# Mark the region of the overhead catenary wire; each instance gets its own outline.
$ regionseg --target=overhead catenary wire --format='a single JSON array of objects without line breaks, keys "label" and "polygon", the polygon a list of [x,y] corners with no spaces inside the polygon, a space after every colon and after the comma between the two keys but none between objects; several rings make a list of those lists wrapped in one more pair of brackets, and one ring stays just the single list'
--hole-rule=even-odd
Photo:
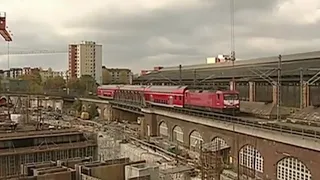
[{"label": "overhead catenary wire", "polygon": [[232,55],[235,55],[235,35],[234,30],[235,22],[234,18],[235,14],[235,4],[234,0],[230,0],[230,30],[231,28],[230,33],[231,33],[230,36],[230,42],[231,40],[230,45],[231,53],[231,60],[233,61],[236,59],[232,59],[232,58],[236,58]]},{"label": "overhead catenary wire", "polygon": [[[235,35],[234,30],[235,22],[234,18],[235,14],[235,4],[234,0],[230,0],[230,59],[232,62],[232,70],[233,72],[235,67],[234,65],[235,59],[236,61],[235,52]],[[240,165],[240,159],[239,154],[238,152],[236,157],[234,157],[237,161],[237,179],[240,180],[240,171],[239,173]],[[231,87],[232,89],[230,90],[235,90],[236,86],[235,80],[235,76],[233,74],[232,78]],[[233,143],[234,147],[238,147],[239,143],[236,136],[235,135]],[[235,115],[234,109],[233,111],[233,115]],[[233,126],[234,128],[234,123]],[[235,132],[234,134],[236,134]],[[234,99],[233,100],[234,102]]]}]

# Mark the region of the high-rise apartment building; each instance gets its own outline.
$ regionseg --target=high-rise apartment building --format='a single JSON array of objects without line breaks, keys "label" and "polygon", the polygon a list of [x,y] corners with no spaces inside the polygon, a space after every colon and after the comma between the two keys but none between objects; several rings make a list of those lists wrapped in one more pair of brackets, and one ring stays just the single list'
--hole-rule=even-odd
[{"label": "high-rise apartment building", "polygon": [[96,81],[97,83],[101,84],[102,82],[102,45],[97,45],[95,42],[91,41],[84,41],[79,44],[70,44],[69,47],[69,77],[76,77],[80,78],[83,75],[89,75],[93,77]]}]

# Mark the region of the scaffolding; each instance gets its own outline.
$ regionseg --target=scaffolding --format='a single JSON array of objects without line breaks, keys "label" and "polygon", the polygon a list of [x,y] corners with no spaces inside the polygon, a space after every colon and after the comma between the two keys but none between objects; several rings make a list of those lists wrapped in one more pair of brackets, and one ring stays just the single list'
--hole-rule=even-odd
[{"label": "scaffolding", "polygon": [[106,128],[104,129],[104,133],[100,133],[98,136],[98,152],[100,161],[104,161],[107,160],[120,158],[120,142],[124,140],[125,138],[124,133],[124,129],[120,127],[117,127],[113,126],[110,124],[109,128]]},{"label": "scaffolding", "polygon": [[11,133],[2,133],[0,140],[1,147],[0,154],[0,179],[6,179],[10,177],[15,177],[20,175],[21,169],[21,164],[35,163],[40,162],[62,160],[81,157],[82,158],[88,157],[97,158],[97,142],[95,138],[91,136],[86,137],[85,133],[65,130],[53,130],[51,131],[33,131],[27,132],[27,131]]},{"label": "scaffolding", "polygon": [[178,166],[162,170],[160,170],[160,180],[186,180],[190,179],[191,174],[194,172],[194,168],[188,166],[182,165],[178,165]]},{"label": "scaffolding", "polygon": [[201,179],[204,180],[218,180],[220,179],[220,175],[222,172],[224,168],[224,157],[223,155],[225,150],[227,150],[231,147],[226,144],[224,144],[218,141],[212,141],[212,142],[204,144],[201,143],[200,148],[200,159],[201,175]]}]

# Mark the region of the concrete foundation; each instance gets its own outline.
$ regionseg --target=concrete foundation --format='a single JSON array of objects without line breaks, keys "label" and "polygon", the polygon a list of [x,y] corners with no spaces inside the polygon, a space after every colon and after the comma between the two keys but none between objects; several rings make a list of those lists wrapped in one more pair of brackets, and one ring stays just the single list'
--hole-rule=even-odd
[{"label": "concrete foundation", "polygon": [[141,164],[137,164],[129,165],[125,166],[125,180],[129,180],[134,178],[138,178],[148,176],[150,180],[159,180],[159,168],[158,166],[154,166],[148,165],[144,163],[139,163]]}]

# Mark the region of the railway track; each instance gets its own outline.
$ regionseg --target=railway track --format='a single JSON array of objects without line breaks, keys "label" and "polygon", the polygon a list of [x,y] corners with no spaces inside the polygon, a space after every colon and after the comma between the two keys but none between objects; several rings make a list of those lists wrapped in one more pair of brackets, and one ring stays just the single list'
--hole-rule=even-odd
[{"label": "railway track", "polygon": [[[277,122],[264,119],[257,118],[251,117],[240,117],[222,114],[211,112],[197,110],[189,109],[178,108],[162,107],[151,107],[155,109],[164,110],[177,113],[181,113],[193,116],[201,117],[205,118],[209,118],[215,121],[225,122],[232,123],[245,126],[258,128],[261,129],[274,131],[291,134],[311,138],[320,139],[320,127],[316,127],[304,125],[289,123]],[[128,105],[129,102],[123,102],[109,101],[114,107],[122,109],[128,109],[133,112],[140,114],[142,113],[141,110],[142,107],[137,104]]]}]

